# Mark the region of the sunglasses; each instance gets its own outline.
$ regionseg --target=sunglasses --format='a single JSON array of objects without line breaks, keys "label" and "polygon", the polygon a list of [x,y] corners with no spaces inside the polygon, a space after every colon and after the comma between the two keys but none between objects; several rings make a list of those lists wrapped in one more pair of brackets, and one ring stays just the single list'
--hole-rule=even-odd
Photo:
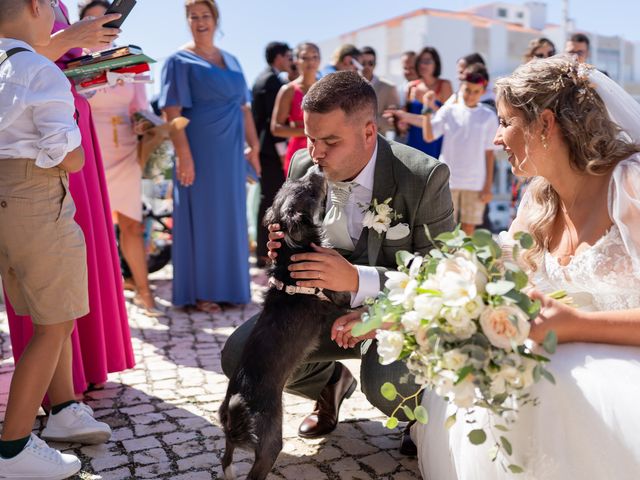
[{"label": "sunglasses", "polygon": [[548,53],[535,53],[534,52],[533,57],[538,58],[548,58],[555,55],[555,51],[553,50],[552,50]]}]

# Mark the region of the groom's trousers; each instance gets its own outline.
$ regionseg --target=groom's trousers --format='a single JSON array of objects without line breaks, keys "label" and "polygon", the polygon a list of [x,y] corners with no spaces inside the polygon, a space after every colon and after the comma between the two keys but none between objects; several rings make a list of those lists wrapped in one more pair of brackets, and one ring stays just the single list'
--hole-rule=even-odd
[{"label": "groom's trousers", "polygon": [[[398,361],[388,365],[380,365],[375,341],[367,340],[350,349],[341,349],[330,337],[330,330],[333,322],[329,322],[321,337],[318,348],[299,366],[289,379],[285,387],[285,391],[314,400],[318,399],[322,390],[328,383],[334,371],[336,360],[361,358],[360,381],[362,390],[369,402],[389,417],[401,400],[389,401],[380,394],[380,387],[386,382],[393,383],[400,394],[406,397],[415,393],[418,387],[410,376],[404,362]],[[237,328],[228,339],[223,349],[221,361],[223,372],[228,378],[232,375],[238,365],[247,340],[259,316],[258,314]],[[396,415],[401,420],[406,420],[400,410]],[[266,337],[263,341],[270,341]]]}]

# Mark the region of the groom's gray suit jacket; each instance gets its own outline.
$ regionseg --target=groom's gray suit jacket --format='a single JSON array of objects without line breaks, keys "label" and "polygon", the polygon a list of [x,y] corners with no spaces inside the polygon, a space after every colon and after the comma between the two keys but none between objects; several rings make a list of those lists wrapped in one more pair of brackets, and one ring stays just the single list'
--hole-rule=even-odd
[{"label": "groom's gray suit jacket", "polygon": [[[379,135],[372,198],[382,202],[392,197],[390,205],[401,218],[394,223],[407,223],[411,231],[405,238],[390,240],[364,227],[353,253],[346,256],[352,264],[376,266],[381,278],[381,290],[386,279],[384,275],[385,271],[396,268],[395,253],[400,250],[406,250],[412,252],[427,253],[433,246],[426,233],[424,226],[428,228],[433,239],[440,233],[454,230],[453,207],[449,186],[449,170],[446,165],[418,150],[396,142],[390,141]],[[292,159],[288,178],[295,179],[301,178],[313,164],[307,149],[296,152]]]}]

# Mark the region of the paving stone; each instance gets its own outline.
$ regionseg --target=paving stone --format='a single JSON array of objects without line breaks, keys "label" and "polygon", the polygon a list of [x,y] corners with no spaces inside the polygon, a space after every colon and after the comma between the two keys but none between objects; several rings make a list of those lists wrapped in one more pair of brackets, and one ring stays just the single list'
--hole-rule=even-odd
[{"label": "paving stone", "polygon": [[[155,295],[169,316],[155,318],[145,317],[138,309],[128,305],[129,316],[136,367],[127,371],[110,374],[104,389],[87,393],[85,400],[94,410],[97,418],[108,423],[113,431],[111,440],[103,445],[86,446],[66,443],[51,444],[67,453],[80,455],[84,467],[75,480],[165,479],[178,480],[221,480],[220,460],[225,447],[225,437],[218,420],[218,409],[226,393],[228,381],[220,368],[220,351],[234,329],[259,311],[259,305],[225,309],[221,314],[210,315],[169,308],[171,295],[171,265],[164,270],[151,275],[152,283],[156,286]],[[298,423],[313,409],[313,401],[284,393],[283,450],[267,480],[411,480],[420,478],[416,459],[402,456],[397,452],[401,430],[388,431],[383,425],[385,417],[368,403],[359,388],[342,406],[340,424],[330,436],[318,439],[302,439],[297,436]],[[14,368],[4,307],[0,303],[0,360],[0,396],[0,421],[5,410],[10,379]],[[253,453],[237,449],[234,453],[234,466],[240,478],[244,478],[253,464]],[[359,360],[346,360],[345,364],[356,377],[359,370]],[[258,302],[264,287],[252,283],[253,298]],[[34,424],[34,433],[40,434],[46,417],[39,417]]]}]

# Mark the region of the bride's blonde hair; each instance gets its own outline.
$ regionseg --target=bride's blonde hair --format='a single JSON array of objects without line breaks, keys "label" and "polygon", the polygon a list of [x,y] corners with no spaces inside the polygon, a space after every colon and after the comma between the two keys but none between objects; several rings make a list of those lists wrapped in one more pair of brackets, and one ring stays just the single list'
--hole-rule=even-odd
[{"label": "bride's blonde hair", "polygon": [[[551,58],[534,60],[519,67],[509,76],[496,81],[496,100],[521,113],[526,147],[532,137],[533,128],[543,111],[549,109],[554,115],[563,137],[568,146],[571,169],[593,175],[606,175],[621,161],[640,151],[640,146],[632,143],[622,133],[621,128],[610,119],[605,105],[588,79],[588,68],[567,57],[557,56]],[[548,248],[552,227],[559,208],[559,195],[544,177],[534,177],[527,190],[529,232],[535,240],[535,245],[523,255],[528,266],[535,271],[544,251]]]}]

